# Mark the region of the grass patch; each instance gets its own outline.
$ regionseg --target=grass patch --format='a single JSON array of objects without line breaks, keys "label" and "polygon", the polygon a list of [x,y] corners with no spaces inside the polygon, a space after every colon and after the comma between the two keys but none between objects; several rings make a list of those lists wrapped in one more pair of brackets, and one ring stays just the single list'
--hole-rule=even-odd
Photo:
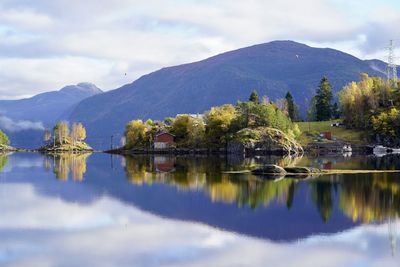
[{"label": "grass patch", "polygon": [[[315,140],[317,135],[322,132],[331,132],[333,137],[339,141],[343,141],[348,142],[355,144],[365,144],[366,142],[365,137],[365,133],[361,131],[351,129],[347,129],[343,126],[337,127],[331,127],[331,124],[335,122],[340,122],[340,120],[333,120],[331,121],[309,122],[297,122],[302,133],[298,140],[298,141],[304,146],[311,142]],[[332,142],[330,141],[321,141],[324,142]]]}]

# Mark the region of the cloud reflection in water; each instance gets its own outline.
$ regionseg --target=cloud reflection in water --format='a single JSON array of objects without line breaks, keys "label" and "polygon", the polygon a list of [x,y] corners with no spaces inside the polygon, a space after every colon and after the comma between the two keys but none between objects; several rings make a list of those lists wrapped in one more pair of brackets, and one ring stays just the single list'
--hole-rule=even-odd
[{"label": "cloud reflection in water", "polygon": [[0,264],[7,266],[267,266],[331,266],[396,266],[399,259],[398,252],[392,257],[388,240],[388,228],[386,224],[359,226],[345,232],[326,236],[313,236],[297,242],[275,242],[248,237],[216,229],[199,223],[187,222],[162,218],[142,211],[108,196],[103,196],[86,205],[68,202],[56,197],[43,196],[35,192],[31,184],[21,183],[17,184],[2,184],[0,207],[4,219],[0,221]]}]

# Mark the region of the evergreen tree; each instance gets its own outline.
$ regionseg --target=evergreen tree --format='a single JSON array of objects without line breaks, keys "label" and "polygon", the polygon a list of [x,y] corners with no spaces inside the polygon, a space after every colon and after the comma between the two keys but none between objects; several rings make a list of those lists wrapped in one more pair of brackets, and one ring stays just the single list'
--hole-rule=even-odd
[{"label": "evergreen tree", "polygon": [[331,85],[329,81],[325,76],[321,80],[319,87],[317,90],[316,99],[316,119],[317,121],[321,121],[330,120],[332,117],[332,98],[333,98]]},{"label": "evergreen tree", "polygon": [[255,104],[259,104],[260,103],[258,94],[256,90],[253,90],[249,98],[249,101],[255,103]]},{"label": "evergreen tree", "polygon": [[285,97],[287,104],[288,114],[291,120],[294,121],[298,120],[298,108],[294,101],[292,94],[288,91]]},{"label": "evergreen tree", "polygon": [[332,117],[335,119],[339,119],[340,117],[340,110],[338,105],[337,102],[335,102],[332,108]]}]

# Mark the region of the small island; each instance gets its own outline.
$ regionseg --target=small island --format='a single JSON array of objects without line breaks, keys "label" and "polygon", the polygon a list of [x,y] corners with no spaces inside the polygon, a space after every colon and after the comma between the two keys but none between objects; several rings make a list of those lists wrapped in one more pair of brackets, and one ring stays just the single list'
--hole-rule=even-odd
[{"label": "small island", "polygon": [[69,124],[66,122],[59,122],[53,127],[53,131],[45,130],[44,134],[44,138],[45,145],[37,150],[41,152],[50,153],[73,152],[72,153],[92,152],[93,148],[83,141],[86,139],[86,130],[82,123],[73,123],[70,131]]},{"label": "small island", "polygon": [[16,149],[15,148],[10,146],[10,141],[7,135],[1,130],[0,131],[0,153],[11,152],[16,151]]},{"label": "small island", "polygon": [[[293,122],[290,116],[296,109],[295,104],[283,98],[273,102],[266,96],[261,101],[255,89],[251,94],[247,102],[238,101],[236,105],[228,104],[214,107],[202,114],[178,114],[175,118],[169,117],[163,121],[143,120],[133,120],[127,123],[125,130],[123,147],[108,152],[112,153],[131,154],[234,154],[259,155],[266,154],[289,155],[295,156],[303,154],[303,148],[296,140],[301,133],[298,124]],[[287,98],[292,97],[289,93]]]}]

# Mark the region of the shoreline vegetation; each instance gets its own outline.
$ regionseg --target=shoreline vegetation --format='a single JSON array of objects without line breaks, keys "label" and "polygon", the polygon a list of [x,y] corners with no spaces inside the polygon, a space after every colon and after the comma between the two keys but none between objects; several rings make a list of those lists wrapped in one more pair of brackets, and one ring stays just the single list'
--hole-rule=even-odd
[{"label": "shoreline vegetation", "polygon": [[82,152],[92,152],[95,150],[83,141],[86,139],[86,130],[82,123],[73,123],[70,131],[69,124],[66,122],[58,122],[53,128],[52,132],[45,130],[43,138],[45,145],[36,150],[38,151],[50,153],[69,152],[75,153]]},{"label": "shoreline vegetation", "polygon": [[[112,153],[135,154],[143,153],[148,154],[222,154],[220,153],[255,155],[271,154],[280,155],[302,155],[304,151],[302,146],[295,140],[301,133],[298,125],[290,119],[289,109],[294,117],[296,109],[293,102],[290,106],[286,99],[280,99],[274,102],[270,101],[266,96],[260,101],[257,91],[253,91],[246,103],[238,101],[236,105],[227,104],[220,106],[214,107],[202,114],[179,114],[174,118],[167,118],[163,121],[141,120],[132,120],[126,125],[124,142],[123,146],[117,149],[106,151]],[[287,98],[292,99],[289,93]]]},{"label": "shoreline vegetation", "polygon": [[[272,101],[266,96],[260,98],[254,89],[247,102],[238,101],[235,105],[229,104],[213,107],[202,114],[179,114],[174,117],[169,117],[162,121],[149,119],[145,122],[140,119],[129,121],[126,125],[120,148],[102,151],[117,154],[196,154],[204,155],[217,154],[236,154],[249,156],[268,155],[282,155],[297,156],[305,153],[341,153],[350,151],[361,154],[368,154],[372,152],[374,145],[400,146],[400,84],[375,77],[371,78],[366,74],[360,74],[360,82],[353,82],[344,87],[338,94],[338,102],[333,103],[334,99],[330,82],[326,77],[322,78],[314,96],[309,103],[308,121],[301,121],[298,107],[291,93],[287,92],[284,98]],[[37,151],[46,153],[69,152],[77,153],[95,151],[85,142],[86,130],[82,123],[74,123],[70,126],[68,122],[61,121],[56,124],[51,131],[45,129],[43,139],[44,145],[37,149],[28,149],[12,148],[6,134],[0,130],[0,152],[13,151]],[[342,148],[350,148],[346,151]]]}]

